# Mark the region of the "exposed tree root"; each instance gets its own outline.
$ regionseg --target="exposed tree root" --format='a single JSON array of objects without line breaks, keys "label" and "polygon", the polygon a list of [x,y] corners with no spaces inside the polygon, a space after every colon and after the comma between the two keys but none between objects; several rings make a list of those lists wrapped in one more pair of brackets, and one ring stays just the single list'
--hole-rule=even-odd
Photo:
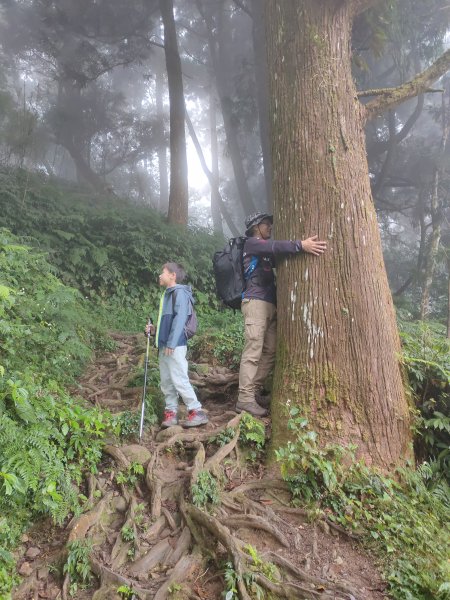
[{"label": "exposed tree root", "polygon": [[170,591],[172,585],[186,582],[194,572],[202,563],[202,559],[200,555],[195,555],[182,556],[176,564],[169,578],[158,590],[153,600],[165,600],[168,598]]},{"label": "exposed tree root", "polygon": [[273,536],[282,546],[289,547],[289,542],[283,534],[275,529],[271,524],[259,516],[253,515],[240,515],[238,516],[227,516],[224,525],[233,528],[241,528],[239,527],[258,529],[266,532]]},{"label": "exposed tree root", "polygon": [[353,595],[356,599],[357,593],[354,589],[342,582],[332,582],[326,579],[313,576],[304,570],[298,567],[288,560],[281,556],[273,552],[268,552],[263,555],[276,565],[291,573],[296,579],[313,585],[318,588],[323,589],[335,590],[351,595]]},{"label": "exposed tree root", "polygon": [[[133,446],[119,447],[112,438],[103,450],[114,462],[113,469],[127,471],[135,457],[146,467],[145,479],[135,492],[116,482],[112,476],[107,481],[90,476],[87,482],[88,503],[93,504],[98,489],[105,495],[90,511],[73,520],[68,539],[68,543],[91,535],[95,545],[90,560],[92,570],[99,579],[98,600],[112,596],[119,586],[128,586],[142,600],[167,600],[173,596],[179,600],[200,600],[208,583],[224,575],[222,563],[226,554],[231,563],[240,600],[253,600],[257,595],[256,586],[265,590],[267,596],[279,599],[365,600],[345,581],[333,581],[316,576],[296,564],[295,551],[314,562],[317,557],[317,533],[312,541],[313,555],[305,553],[303,533],[293,532],[292,515],[311,522],[311,515],[307,510],[286,506],[289,488],[283,480],[266,477],[240,483],[243,471],[247,475],[256,472],[251,465],[240,470],[239,440],[241,415],[217,411],[217,420],[222,424],[214,429],[183,430],[179,427],[160,432],[143,457]],[[131,356],[137,361],[143,355],[127,343],[124,347],[125,359],[121,359],[119,353],[111,354],[98,364],[102,368],[89,375],[85,390],[89,398],[106,405],[109,397],[113,407],[131,405],[141,388],[125,388],[130,376],[127,362]],[[204,510],[192,504],[192,487],[203,470],[214,475],[219,486],[226,480],[225,491],[221,490],[219,504]],[[192,373],[192,379],[204,390],[220,384],[222,392],[227,386],[235,384],[236,375],[217,371],[202,377]],[[214,438],[232,428],[233,438],[221,448],[214,442]],[[356,537],[328,520],[324,513],[318,518],[347,537]],[[62,592],[62,600],[69,600],[70,579],[66,577]],[[284,547],[282,554],[259,549],[268,546],[273,548]],[[274,502],[256,499],[263,494],[273,496]],[[207,567],[213,571],[206,578],[204,561],[212,558]],[[210,598],[221,592],[213,582]],[[254,550],[243,541],[255,539]],[[265,568],[268,562],[274,563],[273,573]],[[117,334],[118,345],[122,344],[123,337]]]},{"label": "exposed tree root", "polygon": [[209,532],[217,538],[225,548],[232,559],[237,576],[237,585],[241,600],[251,600],[243,580],[245,565],[242,555],[235,537],[229,534],[228,530],[216,519],[212,516],[204,512],[192,505],[186,505],[186,513],[199,525],[206,528]]},{"label": "exposed tree root", "polygon": [[102,564],[96,559],[92,559],[90,560],[92,570],[99,579],[101,583],[101,587],[109,587],[113,586],[117,587],[123,585],[130,587],[138,594],[141,600],[151,600],[154,596],[154,590],[150,590],[142,587],[132,579],[124,576],[116,572]]}]

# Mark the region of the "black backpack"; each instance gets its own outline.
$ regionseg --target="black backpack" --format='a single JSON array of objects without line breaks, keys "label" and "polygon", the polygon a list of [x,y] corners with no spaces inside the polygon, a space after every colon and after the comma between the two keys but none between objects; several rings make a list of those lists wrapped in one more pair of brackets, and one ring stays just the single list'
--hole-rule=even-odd
[{"label": "black backpack", "polygon": [[230,238],[224,249],[215,253],[212,261],[217,293],[219,297],[226,306],[233,309],[240,309],[242,301],[242,297],[245,287],[245,280],[243,268],[243,249],[247,237]]}]

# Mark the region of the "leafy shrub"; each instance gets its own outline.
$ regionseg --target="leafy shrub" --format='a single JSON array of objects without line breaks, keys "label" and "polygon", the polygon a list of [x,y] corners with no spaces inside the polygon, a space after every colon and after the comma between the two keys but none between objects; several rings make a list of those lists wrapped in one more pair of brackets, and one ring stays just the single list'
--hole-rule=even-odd
[{"label": "leafy shrub", "polygon": [[446,476],[450,484],[450,414],[449,410],[450,392],[450,341],[446,338],[443,326],[436,323],[412,322],[402,321],[401,326],[401,336],[403,344],[403,360],[408,372],[410,384],[419,413],[415,443],[416,454],[420,460],[431,460],[436,462],[436,474]]},{"label": "leafy shrub", "polygon": [[209,364],[225,366],[233,370],[238,370],[243,346],[244,335],[242,318],[240,314],[234,314],[228,310],[222,312],[218,312],[214,315],[202,315],[198,334],[194,337],[190,343],[190,356],[194,362],[208,362]]},{"label": "leafy shrub", "polygon": [[49,260],[54,267],[55,273],[64,283],[77,289],[85,296],[112,309],[114,323],[131,330],[140,330],[147,315],[156,313],[160,292],[157,277],[163,264],[169,260],[182,262],[194,287],[199,311],[207,313],[216,307],[211,258],[215,250],[223,245],[223,238],[191,226],[188,231],[168,224],[160,213],[147,207],[139,207],[109,196],[92,196],[72,185],[16,170],[0,170],[0,211],[5,226],[18,235],[27,236],[32,244],[49,253]]},{"label": "leafy shrub", "polygon": [[195,482],[192,486],[192,500],[195,506],[203,508],[208,504],[216,505],[219,504],[220,500],[219,488],[217,480],[209,471],[202,470],[199,473]]},{"label": "leafy shrub", "polygon": [[61,524],[68,514],[80,512],[78,493],[72,482],[80,484],[84,471],[95,472],[106,432],[114,429],[110,414],[81,405],[65,391],[63,384],[73,380],[91,354],[95,345],[109,346],[107,340],[97,321],[97,314],[89,310],[79,292],[65,286],[53,274],[44,257],[23,244],[6,230],[0,230],[0,513],[2,520],[0,531],[0,588],[3,598],[8,598],[9,591],[15,580],[9,551],[15,546],[24,527],[40,515],[48,515]]},{"label": "leafy shrub", "polygon": [[81,366],[91,357],[93,348],[97,345],[108,347],[103,327],[97,325],[99,315],[93,312],[77,291],[62,284],[52,273],[52,268],[46,261],[43,255],[22,244],[20,240],[4,229],[0,230],[0,364],[9,369],[22,371],[31,368],[44,372],[50,377],[69,379],[80,372]]},{"label": "leafy shrub", "polygon": [[68,556],[63,571],[70,576],[70,587],[69,592],[73,597],[79,588],[87,587],[92,580],[92,576],[89,559],[90,554],[92,550],[92,542],[87,539],[76,540],[68,544]]},{"label": "leafy shrub", "polygon": [[432,469],[426,464],[416,471],[405,469],[398,470],[396,479],[389,478],[355,460],[352,448],[346,449],[337,446],[319,447],[317,434],[309,430],[307,421],[293,408],[289,424],[294,439],[276,453],[284,478],[288,483],[295,499],[316,502],[321,509],[326,510],[329,518],[347,528],[361,532],[366,544],[381,556],[392,596],[400,600],[443,600],[449,598],[448,582],[450,574],[448,559],[448,542],[450,531],[448,517],[448,508],[450,501],[450,489],[444,480],[434,483],[431,477]]}]

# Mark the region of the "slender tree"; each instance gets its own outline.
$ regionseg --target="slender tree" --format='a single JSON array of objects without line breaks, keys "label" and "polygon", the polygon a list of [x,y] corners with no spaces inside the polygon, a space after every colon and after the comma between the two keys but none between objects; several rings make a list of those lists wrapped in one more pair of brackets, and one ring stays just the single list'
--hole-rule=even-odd
[{"label": "slender tree", "polygon": [[164,28],[164,44],[168,81],[170,109],[170,184],[168,218],[170,223],[187,224],[188,216],[188,173],[186,147],[185,122],[185,107],[181,63],[178,47],[173,7],[173,0],[160,0],[160,7]]},{"label": "slender tree", "polygon": [[211,212],[214,230],[220,233],[223,233],[223,229],[220,210],[219,187],[219,156],[217,130],[216,101],[215,94],[211,86],[209,96],[209,113],[210,135],[211,157],[211,173],[216,185],[211,186]]},{"label": "slender tree", "polygon": [[156,74],[155,89],[155,93],[157,116],[156,134],[158,138],[158,147],[157,154],[158,158],[159,180],[159,210],[163,212],[167,211],[169,199],[169,190],[168,171],[165,126],[163,101],[164,85],[164,79],[162,71],[158,69]]},{"label": "slender tree", "polygon": [[410,411],[405,393],[399,357],[400,347],[392,300],[385,271],[376,216],[371,195],[364,136],[364,126],[367,118],[385,111],[422,92],[448,68],[449,52],[412,82],[391,90],[383,90],[364,106],[358,100],[351,72],[351,30],[355,16],[377,2],[368,0],[265,0],[270,90],[274,207],[277,237],[296,239],[312,232],[329,241],[329,250],[322,259],[301,256],[278,265],[278,299],[279,315],[277,361],[274,381],[273,416],[273,446],[278,446],[288,438],[287,415],[289,406],[298,405],[325,440],[357,444],[359,453],[368,462],[387,468],[411,456]]}]

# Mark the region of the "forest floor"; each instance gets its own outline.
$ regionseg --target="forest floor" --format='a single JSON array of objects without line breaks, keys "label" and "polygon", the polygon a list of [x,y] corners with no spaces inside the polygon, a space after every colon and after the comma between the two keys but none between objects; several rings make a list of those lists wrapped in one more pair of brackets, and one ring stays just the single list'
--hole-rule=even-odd
[{"label": "forest floor", "polygon": [[[62,571],[67,558],[68,543],[89,538],[93,542],[89,562],[94,575],[88,588],[78,587],[72,597],[82,600],[133,598],[220,600],[234,585],[236,592],[227,594],[226,598],[260,598],[257,592],[262,589],[272,598],[320,598],[350,600],[380,600],[387,597],[383,580],[374,560],[364,549],[359,541],[336,529],[326,518],[311,520],[306,510],[291,507],[289,493],[284,482],[263,466],[246,462],[238,446],[240,416],[234,411],[238,375],[225,368],[202,364],[192,372],[192,381],[197,386],[210,420],[202,429],[186,430],[179,426],[165,431],[156,426],[146,427],[141,445],[136,437],[128,441],[108,440],[98,474],[89,477],[81,491],[87,498],[85,513],[59,528],[48,521],[38,523],[24,535],[16,554],[18,569],[24,579],[12,595],[16,600],[69,598],[75,582]],[[116,413],[126,410],[139,412],[142,388],[132,385],[145,353],[145,336],[113,334],[116,350],[96,358],[80,380],[77,393],[90,402]],[[223,483],[219,503],[208,509],[192,504],[191,488],[199,473],[205,471],[219,476]],[[130,465],[143,465],[144,475],[133,485]],[[221,433],[229,435],[222,446],[210,439]],[[270,419],[265,419],[266,431],[270,428]]]}]

